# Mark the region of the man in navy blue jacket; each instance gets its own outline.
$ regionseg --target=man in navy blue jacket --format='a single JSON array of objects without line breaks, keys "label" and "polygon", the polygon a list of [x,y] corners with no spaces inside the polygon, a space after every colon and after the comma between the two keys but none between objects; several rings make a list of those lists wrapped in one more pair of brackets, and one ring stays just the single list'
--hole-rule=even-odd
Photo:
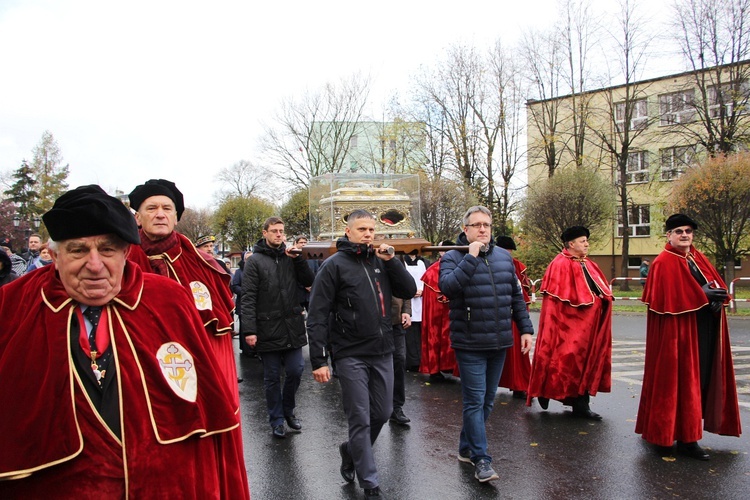
[{"label": "man in navy blue jacket", "polygon": [[353,482],[356,474],[366,497],[380,498],[379,480],[372,447],[381,429],[392,413],[394,376],[393,365],[394,338],[392,333],[391,314],[392,296],[408,300],[416,294],[416,284],[399,260],[394,258],[391,247],[383,242],[376,250],[372,245],[375,234],[375,218],[366,210],[355,210],[348,216],[345,236],[337,241],[337,253],[324,261],[317,274],[312,288],[307,322],[311,363],[315,380],[322,383],[330,380],[331,374],[327,363],[326,344],[330,343],[342,392],[342,399],[349,426],[349,439],[338,447],[343,461],[340,470],[342,477],[348,482]]},{"label": "man in navy blue jacket", "polygon": [[[457,245],[468,245],[468,252],[453,250],[446,253],[441,260],[439,287],[443,294],[450,299],[450,338],[460,370],[463,402],[463,423],[459,443],[459,460],[475,465],[475,478],[481,482],[499,479],[491,465],[492,459],[488,454],[485,422],[491,414],[508,347],[521,349],[524,354],[530,350],[533,331],[520,285],[516,276],[512,258],[506,250],[494,245],[491,234],[491,213],[486,207],[474,206],[463,217],[464,231],[458,236]],[[513,346],[512,321],[516,323],[521,334],[521,346]]]}]

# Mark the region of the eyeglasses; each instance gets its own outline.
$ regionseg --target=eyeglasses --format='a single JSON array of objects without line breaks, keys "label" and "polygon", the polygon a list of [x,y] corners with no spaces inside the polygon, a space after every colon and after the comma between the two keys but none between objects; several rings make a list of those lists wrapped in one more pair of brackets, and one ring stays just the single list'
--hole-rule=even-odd
[{"label": "eyeglasses", "polygon": [[491,228],[491,224],[489,223],[485,223],[481,223],[467,224],[466,227],[471,227],[477,229],[484,228],[482,229],[487,229]]},{"label": "eyeglasses", "polygon": [[689,234],[687,235],[693,234],[694,230],[691,228],[689,228],[684,230],[682,229],[675,229],[670,232],[672,232],[678,236],[684,234],[682,233]]}]

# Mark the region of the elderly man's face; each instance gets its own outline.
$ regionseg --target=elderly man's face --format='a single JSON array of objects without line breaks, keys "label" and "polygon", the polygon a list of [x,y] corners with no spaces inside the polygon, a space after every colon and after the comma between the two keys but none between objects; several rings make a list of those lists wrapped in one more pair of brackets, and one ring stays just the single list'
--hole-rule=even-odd
[{"label": "elderly man's face", "polygon": [[469,221],[464,227],[464,231],[468,242],[480,241],[486,245],[489,244],[491,237],[491,217],[485,213],[479,212],[474,212],[469,217]]},{"label": "elderly man's face", "polygon": [[586,236],[582,236],[568,242],[568,250],[570,254],[576,257],[584,257],[588,254],[589,246],[588,238]]},{"label": "elderly man's face", "polygon": [[58,250],[51,253],[64,287],[69,296],[81,304],[93,306],[100,306],[106,304],[119,293],[127,255],[129,251],[129,245],[114,235],[100,235],[67,240],[60,242]]},{"label": "elderly man's face", "polygon": [[30,238],[29,236],[28,244],[29,250],[33,251],[37,251],[40,249],[41,245],[41,240],[39,237],[35,236],[31,236]]},{"label": "elderly man's face", "polygon": [[692,226],[682,226],[668,231],[667,232],[668,243],[675,248],[683,252],[688,252],[692,244],[694,233]]},{"label": "elderly man's face", "polygon": [[136,213],[136,220],[141,227],[148,238],[153,241],[157,241],[165,238],[172,233],[177,222],[177,214],[174,202],[169,197],[161,195],[156,195],[148,198],[143,202]]}]

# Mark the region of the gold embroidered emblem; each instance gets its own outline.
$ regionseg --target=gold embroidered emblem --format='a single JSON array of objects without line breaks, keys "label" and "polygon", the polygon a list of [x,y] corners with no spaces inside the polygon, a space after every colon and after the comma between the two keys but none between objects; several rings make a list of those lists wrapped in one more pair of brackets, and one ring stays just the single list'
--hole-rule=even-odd
[{"label": "gold embroidered emblem", "polygon": [[211,295],[206,285],[199,281],[194,281],[190,283],[191,290],[197,310],[212,310],[212,304]]},{"label": "gold embroidered emblem", "polygon": [[183,399],[192,402],[196,402],[197,392],[197,371],[193,357],[183,346],[176,342],[169,342],[162,345],[157,352],[157,357],[164,377],[173,392]]}]

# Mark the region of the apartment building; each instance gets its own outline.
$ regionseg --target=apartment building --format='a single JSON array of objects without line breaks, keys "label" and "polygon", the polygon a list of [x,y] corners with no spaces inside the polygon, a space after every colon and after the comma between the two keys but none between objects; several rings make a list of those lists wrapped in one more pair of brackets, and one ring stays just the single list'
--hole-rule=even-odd
[{"label": "apartment building", "polygon": [[[739,64],[677,74],[545,100],[531,100],[527,102],[528,181],[530,186],[548,178],[551,162],[557,169],[574,168],[579,165],[595,168],[617,185],[621,181],[613,148],[619,152],[624,142],[628,144],[626,187],[630,205],[626,214],[629,226],[629,276],[636,277],[642,258],[651,259],[663,249],[665,242],[663,227],[669,198],[673,184],[689,166],[707,158],[705,135],[707,124],[718,127],[733,126],[737,132],[732,136],[734,150],[747,149],[750,133],[750,113],[745,112],[748,108],[750,60]],[[620,276],[623,234],[623,213],[618,207],[615,219],[604,234],[593,235],[595,240],[589,255],[611,277]],[[583,146],[577,153],[574,149],[574,119],[585,122]],[[750,266],[744,259],[735,266],[736,276],[750,276]]]}]

